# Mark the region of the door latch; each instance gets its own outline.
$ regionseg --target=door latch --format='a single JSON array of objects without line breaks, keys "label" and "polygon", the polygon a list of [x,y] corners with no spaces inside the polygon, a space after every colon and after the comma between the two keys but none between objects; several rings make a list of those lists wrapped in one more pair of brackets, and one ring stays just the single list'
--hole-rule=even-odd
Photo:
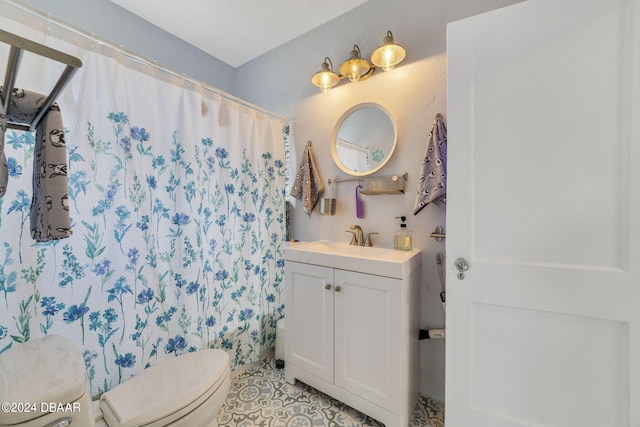
[{"label": "door latch", "polygon": [[465,277],[465,272],[469,269],[470,265],[466,259],[460,257],[455,260],[455,266],[458,271],[457,275],[459,280],[463,280]]}]

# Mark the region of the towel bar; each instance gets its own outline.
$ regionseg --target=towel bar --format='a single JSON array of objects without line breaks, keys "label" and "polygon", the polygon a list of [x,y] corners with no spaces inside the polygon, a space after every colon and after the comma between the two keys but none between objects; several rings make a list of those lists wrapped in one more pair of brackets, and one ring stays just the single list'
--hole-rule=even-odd
[{"label": "towel bar", "polygon": [[329,184],[343,182],[350,182],[355,181],[360,182],[364,182],[364,189],[359,193],[367,195],[393,194],[400,193],[404,193],[404,183],[408,178],[408,173],[406,172],[401,175],[377,176],[349,178],[336,178],[328,180]]},{"label": "towel bar", "polygon": [[15,129],[30,131],[34,131],[56,99],[77,70],[82,66],[82,62],[77,58],[51,48],[18,36],[0,29],[0,42],[5,43],[10,45],[10,49],[4,81],[3,89],[4,97],[3,104],[5,113],[7,111],[21,60],[23,49],[36,54],[56,61],[66,65],[58,80],[31,123],[27,124],[7,122],[7,127]]}]

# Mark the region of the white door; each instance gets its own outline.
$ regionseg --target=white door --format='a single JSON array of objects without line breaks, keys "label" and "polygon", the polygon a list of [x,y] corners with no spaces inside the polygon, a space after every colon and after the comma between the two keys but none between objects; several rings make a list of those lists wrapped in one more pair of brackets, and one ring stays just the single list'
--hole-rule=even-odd
[{"label": "white door", "polygon": [[333,281],[334,277],[332,268],[287,261],[285,268],[285,281],[287,288],[285,295],[285,314],[286,320],[285,347],[285,370],[288,365],[292,364],[333,384],[334,374],[334,301]]},{"label": "white door", "polygon": [[335,384],[394,413],[401,413],[402,384],[401,324],[400,299],[402,288],[402,280],[335,269]]},{"label": "white door", "polygon": [[[640,0],[531,0],[448,25],[448,147],[446,427],[558,426],[563,427],[640,427]],[[461,281],[454,263],[457,258],[465,258],[470,265]]]}]

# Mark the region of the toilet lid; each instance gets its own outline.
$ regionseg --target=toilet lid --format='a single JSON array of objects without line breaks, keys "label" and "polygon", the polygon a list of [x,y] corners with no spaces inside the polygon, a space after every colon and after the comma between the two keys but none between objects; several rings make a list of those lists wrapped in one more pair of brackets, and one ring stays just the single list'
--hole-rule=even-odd
[{"label": "toilet lid", "polygon": [[65,404],[74,402],[81,398],[86,391],[86,372],[83,358],[75,345],[65,338],[55,335],[51,335],[41,338],[33,339],[23,344],[15,345],[0,355],[0,402],[9,402],[22,403],[31,402],[36,405],[27,410],[23,407],[10,412],[0,411],[0,425],[10,425],[28,421],[44,414],[40,412],[42,402],[55,402]]},{"label": "toilet lid", "polygon": [[[209,349],[186,354],[162,361],[102,395],[100,405],[105,416],[109,413],[117,422],[118,427],[147,425],[167,417],[192,403],[207,393],[211,394],[227,376],[229,371],[229,357],[225,351],[213,349]],[[111,420],[107,420],[110,426],[114,427]]]}]

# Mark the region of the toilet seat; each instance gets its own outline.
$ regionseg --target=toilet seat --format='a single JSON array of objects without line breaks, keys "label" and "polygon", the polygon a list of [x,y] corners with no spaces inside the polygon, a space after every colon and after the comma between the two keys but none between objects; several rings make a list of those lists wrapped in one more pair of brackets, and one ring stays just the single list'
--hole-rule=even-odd
[{"label": "toilet seat", "polygon": [[[0,355],[0,402],[35,402],[35,409],[0,410],[0,427],[41,427],[45,425],[55,425],[64,419],[83,427],[106,424],[111,427],[154,427],[158,426],[187,427],[214,425],[218,410],[222,407],[230,387],[229,357],[225,351],[209,349],[185,354],[165,360],[103,394],[97,406],[101,409],[95,415],[86,380],[86,371],[82,355],[71,342],[61,336],[51,335],[29,341],[15,346]],[[73,409],[61,411],[57,405]],[[49,403],[57,407],[49,410]]]},{"label": "toilet seat", "polygon": [[[17,424],[30,425],[29,421],[33,421],[34,425],[43,425],[49,423],[43,419],[35,420],[41,417],[46,417],[49,412],[46,403],[53,402],[64,404],[86,400],[90,402],[86,385],[86,372],[83,357],[64,337],[51,335],[15,346],[3,353],[0,359],[0,402],[9,402],[22,405],[26,403],[35,406],[17,408],[12,411],[0,411],[0,426],[9,426]],[[47,420],[62,417],[54,413]]]},{"label": "toilet seat", "polygon": [[[207,406],[215,407],[212,401],[225,398],[230,385],[229,356],[222,350],[209,349],[186,354],[160,362],[102,395],[100,401],[100,407],[105,421],[111,427],[165,426],[181,420],[177,425],[197,425],[203,421],[195,422],[194,418],[205,420],[215,417],[215,413],[211,414]],[[201,406],[200,410],[194,410]]]}]

